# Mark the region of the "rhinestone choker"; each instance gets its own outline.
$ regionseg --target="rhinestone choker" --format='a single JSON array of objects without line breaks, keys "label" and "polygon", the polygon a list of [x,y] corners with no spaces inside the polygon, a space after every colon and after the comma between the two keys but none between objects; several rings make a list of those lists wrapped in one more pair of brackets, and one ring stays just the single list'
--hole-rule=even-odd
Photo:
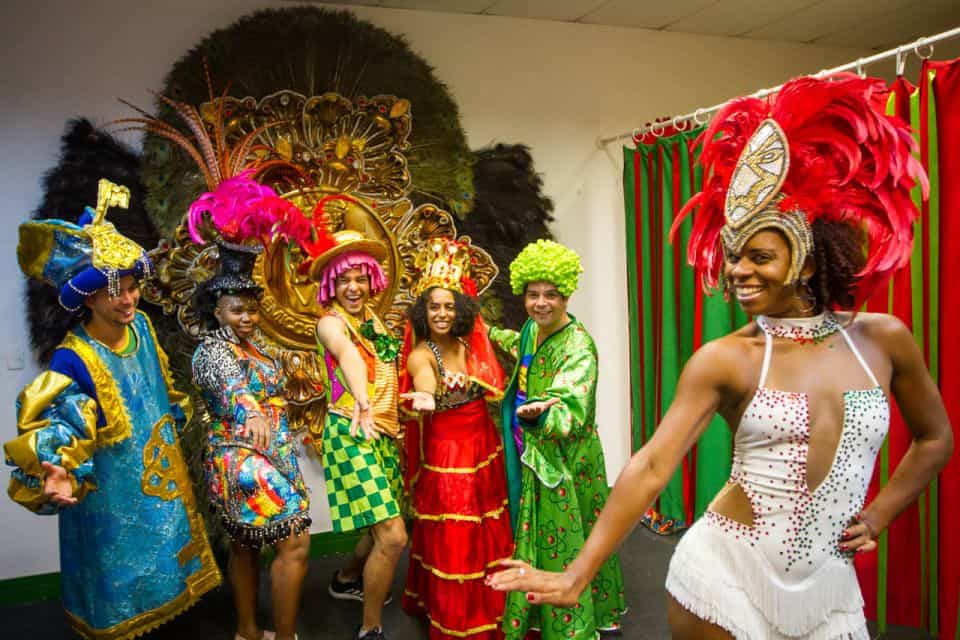
[{"label": "rhinestone choker", "polygon": [[803,344],[820,342],[837,332],[841,329],[841,325],[831,312],[826,311],[818,315],[810,317],[776,318],[764,316],[757,316],[756,321],[763,331],[769,336],[787,339]]}]

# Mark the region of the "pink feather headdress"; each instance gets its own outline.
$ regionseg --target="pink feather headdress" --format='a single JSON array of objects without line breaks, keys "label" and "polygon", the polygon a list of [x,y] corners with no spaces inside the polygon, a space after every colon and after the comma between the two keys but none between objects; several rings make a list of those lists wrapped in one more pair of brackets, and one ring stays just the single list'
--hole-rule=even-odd
[{"label": "pink feather headdress", "polygon": [[118,119],[114,124],[127,124],[129,129],[146,131],[167,138],[185,151],[196,163],[209,189],[193,202],[188,210],[187,222],[191,240],[202,245],[208,240],[221,240],[234,244],[248,244],[252,241],[268,242],[282,222],[302,217],[296,205],[279,197],[273,189],[257,182],[256,177],[281,165],[297,173],[302,173],[296,165],[280,159],[259,160],[254,155],[256,137],[271,125],[256,128],[234,143],[229,145],[223,100],[215,101],[208,68],[203,64],[211,101],[217,106],[208,127],[197,107],[157,94],[157,98],[175,110],[192,135],[193,142],[173,126],[123,100],[143,117]]},{"label": "pink feather headdress", "polygon": [[[798,220],[808,229],[815,220],[852,224],[864,229],[868,240],[866,264],[859,275],[854,297],[858,304],[909,260],[913,238],[913,224],[919,214],[909,192],[919,182],[925,197],[929,185],[924,170],[913,154],[918,148],[908,125],[898,118],[883,114],[888,91],[883,81],[844,73],[825,78],[802,77],[788,82],[773,97],[736,99],[720,110],[696,143],[703,145],[700,161],[706,170],[703,189],[686,204],[675,219],[671,233],[675,234],[683,218],[696,209],[687,251],[688,261],[701,272],[705,287],[716,287],[724,262],[723,240],[757,232],[762,225],[780,227],[777,214],[792,229]],[[771,167],[771,162],[777,166],[770,173],[780,172],[760,194],[746,193],[758,183],[756,172]],[[739,206],[737,199],[753,198],[757,207]],[[758,142],[757,134],[765,127],[768,135]],[[778,160],[770,150],[780,150],[784,158]]]},{"label": "pink feather headdress", "polygon": [[[192,203],[188,210],[187,223],[191,239],[198,244],[204,244],[212,235],[233,244],[247,244],[254,239],[266,245],[275,234],[278,226],[283,221],[300,215],[299,209],[291,202],[279,197],[272,188],[261,184],[252,179],[253,169],[221,182],[215,191],[204,193]],[[213,225],[215,231],[209,228],[209,222]]]}]

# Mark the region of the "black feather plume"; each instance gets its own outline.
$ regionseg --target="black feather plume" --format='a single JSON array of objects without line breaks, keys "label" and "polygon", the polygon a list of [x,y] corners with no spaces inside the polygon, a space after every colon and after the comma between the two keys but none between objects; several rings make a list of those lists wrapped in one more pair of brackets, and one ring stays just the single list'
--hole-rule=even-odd
[{"label": "black feather plume", "polygon": [[[489,318],[507,327],[519,328],[527,317],[521,297],[512,294],[509,282],[509,266],[526,244],[541,238],[553,238],[546,224],[552,221],[553,202],[542,194],[542,180],[535,171],[529,149],[524,145],[497,144],[493,146],[474,151],[474,182],[476,194],[473,211],[457,224],[460,233],[471,237],[472,243],[485,249],[493,258],[500,270],[500,275],[484,295],[485,316],[494,315],[499,317]],[[501,305],[501,309],[489,308],[495,304]]]}]

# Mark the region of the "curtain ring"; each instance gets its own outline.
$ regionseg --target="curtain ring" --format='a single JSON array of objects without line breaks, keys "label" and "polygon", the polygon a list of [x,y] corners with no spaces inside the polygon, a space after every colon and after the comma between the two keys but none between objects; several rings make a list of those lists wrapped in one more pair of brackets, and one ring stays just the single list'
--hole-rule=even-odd
[{"label": "curtain ring", "polygon": [[665,126],[662,122],[655,122],[650,125],[650,131],[655,137],[659,137],[663,135]]},{"label": "curtain ring", "polygon": [[[913,46],[913,52],[919,58],[923,60],[928,59],[933,56],[934,48],[933,43],[929,43],[927,37],[920,37]],[[926,47],[930,50],[925,55],[920,52],[920,47]]]},{"label": "curtain ring", "polygon": [[673,128],[679,132],[685,132],[688,128],[688,121],[680,116],[676,116],[670,121]]},{"label": "curtain ring", "polygon": [[709,121],[704,117],[703,108],[699,108],[694,111],[692,118],[694,123],[699,126],[705,125]]},{"label": "curtain ring", "polygon": [[897,47],[896,52],[896,76],[899,77],[903,76],[905,69],[906,60],[902,47]]},{"label": "curtain ring", "polygon": [[635,142],[639,141],[642,137],[640,128],[638,127],[639,128],[634,128],[632,131],[632,138]]},{"label": "curtain ring", "polygon": [[861,78],[865,78],[866,76],[864,69],[863,57],[856,60],[856,74]]}]

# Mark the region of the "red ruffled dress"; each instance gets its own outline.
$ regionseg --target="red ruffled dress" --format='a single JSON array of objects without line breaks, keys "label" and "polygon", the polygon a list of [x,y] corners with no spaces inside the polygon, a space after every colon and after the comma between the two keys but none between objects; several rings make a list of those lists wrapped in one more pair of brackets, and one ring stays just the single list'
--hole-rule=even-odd
[{"label": "red ruffled dress", "polygon": [[[486,329],[478,317],[478,327],[467,342],[468,375],[448,372],[432,342],[441,378],[436,398],[436,411],[408,423],[406,440],[407,470],[414,520],[408,576],[401,606],[409,613],[426,617],[430,625],[430,639],[465,638],[472,640],[492,640],[504,637],[500,629],[506,596],[485,586],[484,577],[513,552],[513,537],[509,514],[502,439],[488,412],[487,401],[500,398],[504,377],[486,337]],[[410,389],[409,379],[401,378],[401,390]]]}]

